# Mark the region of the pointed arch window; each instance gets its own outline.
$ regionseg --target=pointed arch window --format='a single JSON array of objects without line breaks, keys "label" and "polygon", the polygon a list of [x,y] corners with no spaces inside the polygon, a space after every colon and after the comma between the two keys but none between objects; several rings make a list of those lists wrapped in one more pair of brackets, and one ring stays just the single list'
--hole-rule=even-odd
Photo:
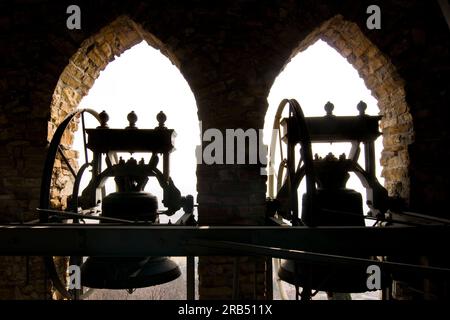
[{"label": "pointed arch window", "polygon": [[[276,111],[279,104],[285,98],[294,98],[299,102],[306,117],[316,117],[325,115],[324,105],[329,101],[335,105],[333,114],[339,116],[354,116],[358,115],[357,104],[361,100],[367,103],[366,115],[379,115],[377,100],[373,97],[356,70],[334,49],[322,40],[318,40],[302,52],[293,57],[276,79],[271,89],[268,99],[269,107],[265,117],[264,134],[265,144],[270,146],[271,132]],[[313,143],[312,148],[313,153],[323,157],[331,151],[336,157],[345,152],[348,158],[352,143]],[[382,147],[382,137],[380,136],[375,143],[376,171],[377,177],[381,184],[384,183],[380,162]],[[365,201],[366,193],[358,178],[352,174],[347,184],[348,188],[355,190],[363,195],[363,204]],[[353,299],[378,299],[379,292],[363,294],[353,294]],[[293,299],[295,292],[294,286],[283,285],[289,297]],[[304,178],[298,191],[299,200],[306,191]],[[280,294],[278,288],[274,285],[274,299],[280,298]],[[326,293],[321,292],[314,299],[326,299]],[[358,161],[363,168],[365,155],[361,154]],[[299,212],[301,212],[301,201],[299,201]],[[369,211],[366,205],[364,212]]]}]

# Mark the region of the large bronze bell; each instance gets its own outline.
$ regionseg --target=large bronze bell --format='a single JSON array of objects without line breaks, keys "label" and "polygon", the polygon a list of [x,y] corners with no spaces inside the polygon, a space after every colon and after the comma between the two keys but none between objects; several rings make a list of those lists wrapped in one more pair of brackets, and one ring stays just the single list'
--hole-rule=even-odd
[{"label": "large bronze bell", "polygon": [[[311,226],[364,226],[364,220],[361,194],[346,188],[346,183],[349,177],[348,168],[348,161],[342,155],[339,160],[330,154],[324,159],[316,157],[314,165],[318,187],[315,202],[321,207],[315,209],[314,214],[306,223]],[[367,276],[365,267],[340,264],[321,264],[298,262],[291,260],[285,260],[281,265],[278,274],[281,280],[300,287],[308,287],[315,290],[331,292],[364,292],[368,291],[366,283]],[[302,217],[307,199],[304,194]]]},{"label": "large bronze bell", "polygon": [[133,191],[129,192],[114,192],[105,197],[102,202],[102,215],[106,217],[119,218],[130,220],[154,222],[157,218],[158,201],[156,196],[146,192],[140,191]]},{"label": "large bronze bell", "polygon": [[82,285],[93,288],[114,289],[130,289],[146,287],[162,284],[174,280],[180,276],[181,272],[177,264],[173,261],[166,257],[134,257],[120,258],[98,257],[89,257],[82,266]]},{"label": "large bronze bell", "polygon": [[[104,257],[89,257],[81,267],[82,275],[82,285],[93,288],[114,289],[130,289],[139,288],[157,285],[172,281],[179,277],[181,273],[180,269],[176,263],[167,257],[122,257],[118,258]],[[116,186],[118,191],[110,194],[103,199],[102,204],[102,216],[144,222],[156,222],[158,217],[158,202],[157,197],[149,193],[143,191],[148,178],[141,176],[134,176],[125,174],[115,178]],[[137,165],[132,157],[124,167],[137,166]]]}]

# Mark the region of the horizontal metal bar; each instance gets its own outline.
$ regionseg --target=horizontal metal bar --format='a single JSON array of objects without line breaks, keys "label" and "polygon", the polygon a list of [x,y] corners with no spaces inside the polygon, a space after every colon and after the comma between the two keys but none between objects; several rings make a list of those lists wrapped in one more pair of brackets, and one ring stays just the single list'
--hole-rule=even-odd
[{"label": "horizontal metal bar", "polygon": [[40,225],[0,225],[0,255],[70,255],[93,256],[136,256],[149,255],[190,256],[225,255],[236,254],[232,249],[207,248],[189,245],[189,241],[196,239],[208,241],[228,241],[263,246],[322,253],[345,255],[416,255],[443,254],[442,245],[450,242],[450,227],[438,226],[414,227],[386,227],[382,228],[360,227],[300,227],[262,226],[258,227],[212,226],[189,227],[185,226],[136,226],[112,224],[81,225],[71,224],[63,225],[42,224]]},{"label": "horizontal metal bar", "polygon": [[435,217],[428,215],[412,212],[403,211],[395,212],[394,210],[393,214],[402,215],[409,217],[412,217],[421,219],[428,220],[432,222],[441,223],[445,224],[450,225],[450,220],[448,219],[437,217]]},{"label": "horizontal metal bar", "polygon": [[67,211],[62,211],[50,209],[43,209],[37,208],[38,213],[39,212],[44,212],[50,214],[50,216],[48,217],[62,219],[68,220],[66,219],[78,219],[95,220],[108,222],[129,223],[134,223],[134,221],[122,219],[108,217],[102,216],[97,216],[81,214]]},{"label": "horizontal metal bar", "polygon": [[189,244],[213,248],[226,248],[238,253],[248,254],[250,252],[255,255],[268,256],[275,258],[288,259],[294,260],[305,263],[310,263],[318,265],[322,264],[342,264],[348,266],[362,266],[366,267],[372,265],[377,265],[384,271],[400,271],[415,275],[418,273],[425,277],[443,279],[443,277],[450,278],[450,269],[438,267],[417,265],[404,263],[382,261],[366,258],[355,257],[317,253],[269,247],[265,247],[254,245],[237,243],[233,242],[219,241],[192,240]]}]

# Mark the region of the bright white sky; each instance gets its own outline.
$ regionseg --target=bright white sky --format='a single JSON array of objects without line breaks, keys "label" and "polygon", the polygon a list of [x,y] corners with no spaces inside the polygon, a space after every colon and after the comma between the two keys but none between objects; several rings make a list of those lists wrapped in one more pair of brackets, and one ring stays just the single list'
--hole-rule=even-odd
[{"label": "bright white sky", "polygon": [[[157,50],[143,42],[125,52],[102,71],[88,95],[83,98],[80,104],[80,108],[90,107],[100,112],[104,109],[110,116],[109,127],[114,128],[123,128],[128,125],[126,115],[133,110],[138,116],[137,128],[153,128],[157,125],[156,114],[162,110],[167,116],[166,126],[176,130],[177,136],[175,142],[176,150],[171,156],[171,176],[183,195],[190,194],[196,195],[196,169],[195,146],[200,144],[200,137],[196,103],[188,84],[174,65]],[[283,98],[296,98],[300,103],[306,116],[323,116],[325,112],[323,106],[328,100],[335,104],[334,115],[358,115],[356,105],[361,99],[369,105],[366,114],[378,115],[377,101],[373,98],[355,69],[338,53],[320,40],[293,59],[276,79],[268,97],[269,107],[266,117],[264,143],[269,145],[270,131],[276,108]],[[326,144],[319,147],[313,145],[313,151],[323,155],[332,150],[337,155],[349,151],[349,147],[337,147]],[[159,187],[155,187],[156,180],[148,183],[150,191],[162,199],[162,194]],[[357,179],[349,183],[349,187],[356,189],[365,194]],[[79,133],[76,137],[75,146],[76,150],[82,150],[82,140]],[[98,123],[86,116],[87,128],[97,127]],[[381,138],[377,142],[376,156],[380,155],[382,149]],[[377,160],[377,175],[381,170]],[[85,158],[80,154],[80,159]]]}]

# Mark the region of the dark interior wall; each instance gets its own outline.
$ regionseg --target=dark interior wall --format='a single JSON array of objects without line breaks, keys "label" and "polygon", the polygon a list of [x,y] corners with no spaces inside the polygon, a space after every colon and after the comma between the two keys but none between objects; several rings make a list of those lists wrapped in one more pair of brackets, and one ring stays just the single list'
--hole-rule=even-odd
[{"label": "dark interior wall", "polygon": [[[340,13],[348,21],[354,21],[370,41],[389,58],[405,85],[406,98],[414,123],[414,143],[410,145],[410,209],[444,216],[449,214],[439,209],[445,207],[450,188],[449,170],[447,165],[449,132],[448,120],[449,84],[449,29],[436,1],[399,0],[380,3],[382,18],[382,30],[368,30],[366,26],[366,9],[373,1],[260,1],[254,0],[228,1],[74,1],[17,0],[0,3],[0,148],[0,221],[16,221],[23,216],[28,220],[37,206],[41,174],[47,139],[52,94],[62,72],[83,41],[93,35],[120,15],[126,15],[160,40],[178,58],[180,71],[189,83],[197,101],[199,118],[203,123],[203,128],[262,128],[267,104],[266,98],[273,82],[301,41],[323,22]],[[259,174],[259,166],[210,166],[200,165],[197,169],[201,224],[262,224],[264,219],[265,177]],[[203,297],[229,297],[231,282],[210,280],[228,277],[225,271],[209,274],[203,264]],[[66,9],[69,4],[78,4],[82,11],[82,30],[74,31],[66,29]],[[4,287],[13,288],[21,285],[21,277],[10,276],[16,280],[2,279]],[[228,260],[219,263],[229,265]]]}]

